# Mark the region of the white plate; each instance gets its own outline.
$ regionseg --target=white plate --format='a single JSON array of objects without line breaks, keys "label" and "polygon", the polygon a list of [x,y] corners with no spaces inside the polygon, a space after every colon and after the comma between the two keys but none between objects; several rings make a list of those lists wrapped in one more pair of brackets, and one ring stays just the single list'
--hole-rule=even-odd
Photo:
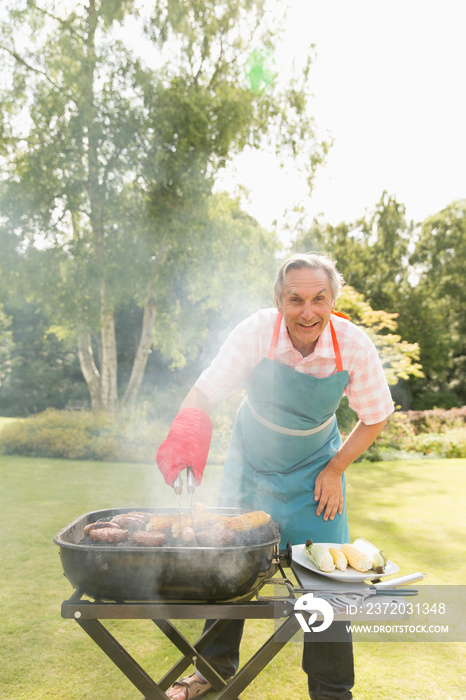
[{"label": "white plate", "polygon": [[[304,552],[305,544],[301,544],[292,546],[292,557],[293,561],[317,574],[334,579],[344,581],[363,581],[367,579],[380,578],[397,573],[400,567],[388,559],[383,574],[378,574],[372,569],[364,573],[355,570],[348,566],[347,570],[343,571],[335,568],[332,572],[324,572],[319,569],[314,564],[307,556]],[[332,547],[340,549],[341,544],[333,543],[314,543],[321,544],[328,548]]]}]

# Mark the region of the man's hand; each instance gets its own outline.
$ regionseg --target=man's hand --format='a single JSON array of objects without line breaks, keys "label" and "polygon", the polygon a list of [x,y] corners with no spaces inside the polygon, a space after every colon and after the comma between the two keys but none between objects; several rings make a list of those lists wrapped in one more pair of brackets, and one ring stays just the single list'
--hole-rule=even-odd
[{"label": "man's hand", "polygon": [[342,474],[337,470],[332,467],[330,462],[318,475],[315,482],[314,495],[314,500],[319,502],[316,513],[318,517],[323,511],[323,520],[327,521],[328,519],[333,520],[338,511],[339,516],[343,511],[344,501],[342,483]]},{"label": "man's hand", "polygon": [[366,425],[359,421],[340,449],[316,478],[314,492],[314,501],[320,501],[315,515],[319,516],[323,512],[323,520],[333,520],[336,514],[342,514],[344,502],[342,484],[342,475],[348,466],[353,462],[371,445],[382,430],[387,419],[372,425]]}]

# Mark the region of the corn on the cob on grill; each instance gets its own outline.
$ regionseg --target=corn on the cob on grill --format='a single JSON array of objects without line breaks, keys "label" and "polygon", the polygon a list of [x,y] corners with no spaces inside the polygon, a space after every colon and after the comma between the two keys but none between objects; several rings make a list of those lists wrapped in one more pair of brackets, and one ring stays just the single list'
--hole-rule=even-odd
[{"label": "corn on the cob on grill", "polygon": [[350,566],[358,571],[362,572],[366,572],[372,568],[372,559],[366,554],[361,552],[355,547],[351,544],[347,543],[341,546],[341,550],[347,559]]},{"label": "corn on the cob on grill", "polygon": [[262,527],[268,524],[271,519],[271,516],[263,511],[255,511],[228,518],[224,521],[227,528],[234,531],[239,532],[248,531]]},{"label": "corn on the cob on grill", "polygon": [[242,532],[256,529],[268,524],[271,519],[270,515],[262,511],[254,511],[236,516],[228,517],[223,516],[213,513],[209,513],[193,508],[192,519],[190,514],[183,513],[181,517],[177,514],[163,515],[159,515],[152,517],[146,527],[147,531],[172,532],[173,537],[179,537],[182,530],[187,527],[192,527],[193,523],[195,531],[200,531],[214,525],[221,523],[228,529],[237,532]]},{"label": "corn on the cob on grill", "polygon": [[339,549],[332,547],[328,549],[332,557],[336,568],[342,571],[344,571],[347,569],[348,561],[346,557],[343,552]]},{"label": "corn on the cob on grill", "polygon": [[174,515],[157,515],[153,517],[149,521],[146,526],[146,530],[152,532],[158,531],[161,532],[168,532],[172,526],[178,519],[178,515],[172,514]]}]

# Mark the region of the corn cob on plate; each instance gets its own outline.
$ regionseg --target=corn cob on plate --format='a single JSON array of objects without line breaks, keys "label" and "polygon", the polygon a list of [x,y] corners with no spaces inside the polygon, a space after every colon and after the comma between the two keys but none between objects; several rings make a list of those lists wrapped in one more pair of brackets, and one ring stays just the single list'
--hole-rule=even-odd
[{"label": "corn cob on plate", "polygon": [[[299,544],[292,547],[292,558],[293,562],[298,564],[309,570],[320,575],[342,581],[363,581],[393,575],[399,571],[399,566],[389,559],[386,563],[384,572],[380,574],[371,569],[364,572],[353,569],[349,564],[344,571],[336,568],[328,573],[319,569],[304,552],[305,544]],[[326,543],[315,543],[330,549],[340,550],[343,545],[336,543]]]}]

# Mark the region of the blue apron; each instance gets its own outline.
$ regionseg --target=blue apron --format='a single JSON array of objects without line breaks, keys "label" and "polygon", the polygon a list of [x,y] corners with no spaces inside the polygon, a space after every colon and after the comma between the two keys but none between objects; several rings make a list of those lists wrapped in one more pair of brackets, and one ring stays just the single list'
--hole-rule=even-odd
[{"label": "blue apron", "polygon": [[[329,320],[338,371],[329,377],[318,378],[303,374],[274,360],[282,316],[278,314],[269,355],[252,369],[248,383],[247,393],[236,418],[222,478],[219,505],[266,511],[281,525],[281,545],[302,543],[309,539],[319,542],[349,542],[349,534],[345,503],[342,515],[337,513],[332,521],[316,515],[318,502],[314,501],[314,486],[317,475],[327,464],[342,444],[335,414],[349,380],[348,372],[342,369],[341,357],[333,324]],[[345,483],[343,475],[343,491],[345,495]]]}]

